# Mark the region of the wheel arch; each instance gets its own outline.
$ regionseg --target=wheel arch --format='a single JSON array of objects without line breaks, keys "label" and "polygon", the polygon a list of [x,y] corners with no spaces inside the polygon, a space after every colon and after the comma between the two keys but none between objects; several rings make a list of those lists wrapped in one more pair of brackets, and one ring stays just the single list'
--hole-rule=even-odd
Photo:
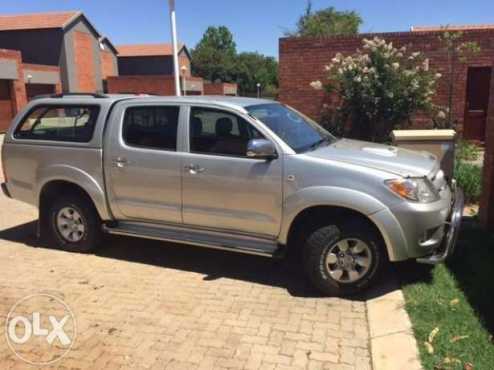
[{"label": "wheel arch", "polygon": [[99,216],[103,220],[108,220],[112,218],[107,206],[105,194],[103,188],[95,178],[89,174],[77,168],[63,165],[64,166],[53,166],[40,170],[37,175],[39,185],[36,192],[39,210],[45,205],[41,203],[44,197],[54,194],[52,189],[54,189],[79,192],[87,197],[95,208]]},{"label": "wheel arch", "polygon": [[[388,210],[386,206],[376,199],[367,194],[350,189],[331,187],[306,188],[286,200],[284,219],[279,238],[280,244],[287,246],[290,251],[296,243],[296,237],[309,220],[325,220],[334,219],[339,220],[345,217],[356,217],[370,226],[381,237],[390,261],[405,259],[406,251],[404,239],[401,234],[401,228],[395,219],[391,220],[395,224],[387,223],[385,227],[381,219],[376,219],[372,216],[384,210]],[[392,226],[400,231],[399,233],[389,233],[386,228]]]},{"label": "wheel arch", "polygon": [[287,238],[287,246],[290,248],[296,248],[298,237],[304,228],[311,227],[308,225],[318,225],[322,226],[328,224],[323,220],[335,220],[350,219],[357,220],[371,228],[379,235],[385,246],[385,241],[381,232],[377,225],[367,216],[359,212],[352,209],[338,206],[326,205],[321,205],[319,206],[313,206],[303,209],[295,218],[290,226]]}]

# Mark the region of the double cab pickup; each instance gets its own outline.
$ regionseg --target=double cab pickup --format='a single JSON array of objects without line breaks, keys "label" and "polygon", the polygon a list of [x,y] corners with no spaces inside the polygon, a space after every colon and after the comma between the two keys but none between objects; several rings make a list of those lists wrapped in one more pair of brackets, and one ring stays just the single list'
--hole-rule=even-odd
[{"label": "double cab pickup", "polygon": [[299,256],[296,260],[310,281],[326,295],[346,295],[358,292],[372,284],[385,263],[413,259],[423,263],[441,263],[454,249],[463,207],[463,194],[452,179],[447,179],[433,155],[380,144],[337,138],[305,115],[279,102],[258,99],[220,96],[160,97],[129,95],[74,94],[35,98],[14,120],[5,137],[2,156],[5,181],[1,188],[7,196],[39,207],[39,233],[63,249],[76,252],[87,252],[97,247],[104,233],[170,241],[270,257],[281,257],[289,252]]}]

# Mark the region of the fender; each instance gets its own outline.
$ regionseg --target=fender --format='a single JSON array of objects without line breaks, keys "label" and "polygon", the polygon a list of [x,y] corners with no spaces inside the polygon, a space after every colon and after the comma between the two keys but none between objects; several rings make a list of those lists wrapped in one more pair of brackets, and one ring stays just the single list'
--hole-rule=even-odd
[{"label": "fender", "polygon": [[39,196],[44,186],[51,181],[65,181],[81,187],[89,196],[92,200],[102,220],[108,220],[113,218],[107,206],[105,193],[99,182],[92,176],[88,173],[78,168],[66,165],[52,165],[54,166],[42,167],[38,169],[36,183],[39,184],[35,191],[36,199],[36,203],[39,203]]},{"label": "fender", "polygon": [[[388,220],[380,219],[384,215],[391,212],[380,212],[388,209],[383,203],[368,194],[354,190],[339,187],[327,186],[315,186],[302,189],[292,194],[285,199],[284,204],[284,214],[279,237],[279,244],[287,245],[289,231],[292,224],[298,214],[308,208],[318,206],[335,206],[350,209],[360,213],[368,218],[380,231],[384,239],[390,260],[395,260],[403,253],[399,250],[406,251],[406,243],[402,232],[401,227],[394,217]],[[390,234],[386,231],[385,223],[387,227],[396,227],[397,232]],[[379,213],[380,216],[377,221],[372,215]]]}]

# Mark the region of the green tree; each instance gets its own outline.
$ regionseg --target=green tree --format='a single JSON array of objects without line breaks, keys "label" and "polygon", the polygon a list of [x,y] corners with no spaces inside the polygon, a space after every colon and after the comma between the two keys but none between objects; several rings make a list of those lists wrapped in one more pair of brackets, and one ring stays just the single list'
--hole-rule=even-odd
[{"label": "green tree", "polygon": [[219,27],[209,27],[205,32],[202,38],[195,48],[192,52],[192,71],[194,75],[202,77],[207,80],[214,82],[236,82],[239,86],[239,93],[242,95],[255,95],[257,91],[257,83],[261,84],[262,95],[275,96],[277,92],[278,82],[278,63],[275,58],[265,56],[255,52],[246,52],[237,54],[236,47],[232,34],[227,27],[221,26]]},{"label": "green tree", "polygon": [[194,75],[200,76],[208,80],[213,81],[231,82],[235,80],[235,68],[236,46],[232,34],[226,26],[214,27],[210,26],[206,31],[200,41],[192,52],[192,71]]},{"label": "green tree", "polygon": [[309,0],[306,9],[305,14],[300,17],[297,23],[296,30],[292,32],[287,33],[288,36],[301,37],[322,37],[336,35],[346,35],[357,34],[360,26],[363,22],[362,19],[358,13],[354,11],[337,11],[334,7],[330,7],[313,12],[312,7],[312,2]]},{"label": "green tree", "polygon": [[265,56],[256,52],[245,52],[239,54],[236,59],[236,81],[239,86],[239,91],[241,95],[255,95],[257,92],[257,83],[259,83],[264,96],[276,96],[278,85],[278,63],[275,58]]}]

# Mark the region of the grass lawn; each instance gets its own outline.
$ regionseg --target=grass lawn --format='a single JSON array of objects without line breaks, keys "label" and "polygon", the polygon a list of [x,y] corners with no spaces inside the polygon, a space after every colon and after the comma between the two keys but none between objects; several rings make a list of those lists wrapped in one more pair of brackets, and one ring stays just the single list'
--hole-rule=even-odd
[{"label": "grass lawn", "polygon": [[462,231],[456,255],[446,264],[433,267],[410,265],[398,266],[399,275],[402,281],[407,310],[411,318],[418,344],[424,369],[442,369],[487,370],[494,369],[494,276],[494,235],[483,232],[475,227],[473,223],[467,223]]}]

